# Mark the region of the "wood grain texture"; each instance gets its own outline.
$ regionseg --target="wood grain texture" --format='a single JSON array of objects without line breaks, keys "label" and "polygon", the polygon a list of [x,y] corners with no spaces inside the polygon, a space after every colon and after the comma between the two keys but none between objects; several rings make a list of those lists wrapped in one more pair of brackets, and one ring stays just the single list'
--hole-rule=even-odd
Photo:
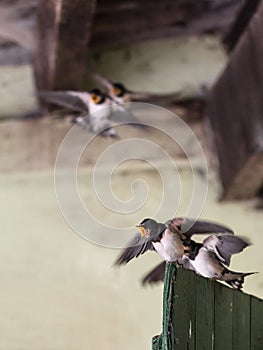
[{"label": "wood grain texture", "polygon": [[214,336],[214,350],[233,350],[232,343],[232,334],[233,302],[233,290],[230,288],[228,288],[219,283],[215,283],[215,300],[214,317],[215,321]]},{"label": "wood grain texture", "polygon": [[245,0],[236,17],[229,31],[228,31],[223,39],[223,42],[227,50],[230,52],[233,50],[241,36],[245,30],[249,23],[252,17],[255,13],[261,1],[262,0]]},{"label": "wood grain texture", "polygon": [[251,297],[251,311],[252,315],[251,320],[251,338],[250,349],[253,350],[262,350],[263,348],[263,316],[262,318],[263,312],[263,301],[255,297]]},{"label": "wood grain texture", "polygon": [[187,349],[191,350],[195,350],[195,340],[196,318],[195,307],[196,309],[196,294],[195,273],[190,270],[183,270],[183,268],[179,268],[177,274],[175,285],[175,295],[173,307],[173,311],[175,319],[174,326],[174,335],[175,339],[176,349],[183,350]]},{"label": "wood grain texture", "polygon": [[208,99],[208,115],[213,130],[213,134],[220,164],[219,169],[220,175],[224,189],[223,198],[228,199],[246,198],[253,197],[262,185],[263,181],[263,120],[262,116],[263,112],[263,102],[262,98],[263,90],[263,62],[261,58],[263,50],[262,38],[263,34],[263,4],[261,4],[257,13],[240,39],[230,57],[229,63],[214,87]]},{"label": "wood grain texture", "polygon": [[37,41],[36,62],[36,69],[38,86],[42,89],[80,89],[83,85],[86,69],[86,63],[88,44],[93,16],[96,4],[96,0],[77,0],[73,1],[69,0],[40,0],[38,4],[37,17],[38,37]]},{"label": "wood grain texture", "polygon": [[236,15],[242,4],[242,0],[222,1],[219,2],[215,0],[209,1],[203,0],[199,1],[191,0],[186,1],[184,0],[178,1],[166,0],[161,2],[156,0],[144,1],[143,2],[136,0],[115,1],[111,2],[104,0],[99,2],[95,17],[90,46],[94,48],[118,47],[128,45],[145,40],[149,40],[186,35],[216,32],[222,34],[226,32],[232,24]]},{"label": "wood grain texture", "polygon": [[191,271],[182,268],[178,268],[173,264],[167,264],[164,284],[163,305],[163,330],[161,335],[153,337],[152,346],[153,350],[238,350],[261,350],[263,347],[263,300],[254,297],[228,287],[221,283],[198,276]]},{"label": "wood grain texture", "polygon": [[246,350],[250,349],[250,327],[251,317],[250,306],[251,302],[250,301],[250,297],[242,292],[236,291],[233,295],[233,325],[232,332],[233,344],[233,348],[241,350]]},{"label": "wood grain texture", "polygon": [[215,284],[214,281],[200,277],[195,279],[196,287],[196,332],[195,330],[196,338],[196,350],[210,350],[213,348],[214,340],[214,288]]}]

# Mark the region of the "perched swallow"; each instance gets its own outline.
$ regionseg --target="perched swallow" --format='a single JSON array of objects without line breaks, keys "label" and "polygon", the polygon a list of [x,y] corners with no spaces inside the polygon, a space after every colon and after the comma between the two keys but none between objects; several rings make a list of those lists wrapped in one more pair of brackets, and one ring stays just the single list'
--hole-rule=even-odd
[{"label": "perched swallow", "polygon": [[[164,280],[165,262],[175,262],[184,267],[193,270],[198,274],[208,278],[215,279],[227,282],[234,288],[241,289],[244,281],[244,277],[253,273],[239,273],[228,270],[223,264],[228,266],[232,255],[240,252],[249,245],[242,238],[233,235],[233,231],[230,228],[209,222],[203,221],[188,221],[191,219],[177,218],[168,221],[166,224],[159,223],[151,219],[144,219],[138,226],[141,232],[141,236],[137,234],[127,247],[123,251],[116,261],[116,265],[120,265],[125,263],[149,250],[156,250],[165,261],[160,264],[144,277],[143,284],[148,283],[153,283]],[[202,244],[191,240],[191,236],[195,234],[208,234],[214,233],[204,240]],[[192,226],[188,229],[190,223]],[[186,230],[183,229],[186,225]]]},{"label": "perched swallow", "polygon": [[[184,244],[185,249],[183,258],[177,260],[177,263],[183,267],[194,271],[199,275],[207,278],[214,279],[226,282],[235,289],[241,289],[243,285],[245,277],[255,273],[255,272],[246,273],[231,271],[225,265],[229,266],[231,257],[232,255],[240,252],[250,244],[239,237],[226,234],[222,235],[218,234],[219,235],[214,234],[205,239],[202,244],[191,240],[189,242],[185,241]],[[165,272],[165,268],[166,262],[162,262],[145,276],[142,281],[142,285],[151,284],[163,281]]]},{"label": "perched swallow", "polygon": [[156,250],[164,260],[168,262],[175,262],[183,257],[184,253],[184,241],[189,241],[193,234],[225,233],[233,234],[233,232],[230,228],[210,222],[202,221],[200,220],[196,221],[186,218],[175,218],[164,223],[159,223],[152,219],[149,218],[145,219],[137,226],[140,231],[128,244],[121,253],[115,263],[117,265],[127,264],[130,260],[143,254],[148,250]]},{"label": "perched swallow", "polygon": [[254,273],[242,273],[229,270],[226,266],[229,266],[231,257],[232,255],[240,252],[250,244],[238,236],[220,235],[212,235],[204,240],[202,244],[191,241],[189,245],[191,247],[185,255],[188,256],[194,271],[201,276],[226,282],[236,289],[241,289],[244,281],[244,277],[245,277]]}]

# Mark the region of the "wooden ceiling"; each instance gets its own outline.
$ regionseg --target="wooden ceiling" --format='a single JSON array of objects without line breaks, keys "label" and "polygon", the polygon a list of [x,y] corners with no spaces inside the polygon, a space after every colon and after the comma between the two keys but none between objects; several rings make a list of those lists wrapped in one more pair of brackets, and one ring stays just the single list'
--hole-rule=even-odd
[{"label": "wooden ceiling", "polygon": [[[75,1],[77,7],[81,3],[81,11],[84,17],[91,7],[90,2],[94,8],[90,37],[89,47],[94,48],[102,48],[126,46],[134,43],[146,40],[180,36],[183,35],[195,35],[205,33],[215,33],[224,34],[229,30],[244,2],[244,0],[144,0],[86,0],[81,2]],[[1,13],[3,9],[10,11],[11,18],[17,26],[21,28],[21,32],[27,30],[32,32],[33,25],[35,21],[37,4],[41,2],[37,0],[2,0],[0,5]],[[68,0],[62,0],[63,6],[67,7]],[[56,7],[58,0],[51,0]],[[75,28],[71,28],[74,34]],[[0,36],[1,34],[1,24],[0,26]]]},{"label": "wooden ceiling", "polygon": [[93,48],[116,47],[128,45],[145,40],[180,36],[183,35],[196,35],[206,33],[215,33],[224,34],[228,31],[243,3],[243,0],[160,0],[99,0],[96,7],[91,34],[90,47]]}]

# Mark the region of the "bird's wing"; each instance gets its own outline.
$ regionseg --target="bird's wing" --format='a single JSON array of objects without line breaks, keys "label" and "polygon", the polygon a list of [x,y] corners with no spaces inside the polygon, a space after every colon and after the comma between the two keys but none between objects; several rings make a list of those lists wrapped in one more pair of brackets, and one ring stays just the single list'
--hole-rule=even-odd
[{"label": "bird's wing", "polygon": [[[154,284],[158,282],[162,282],[164,281],[165,269],[166,263],[167,262],[163,261],[153,269],[146,275],[144,276],[142,280],[142,284],[143,286],[147,284]],[[184,268],[192,270],[194,270],[194,268],[191,263],[190,259],[186,256],[184,255],[182,258],[177,260],[177,263]]]},{"label": "bird's wing", "polygon": [[231,258],[232,255],[240,252],[248,246],[251,244],[243,238],[236,236],[232,235],[224,234],[222,235],[212,235],[207,238],[203,241],[203,246],[209,250],[215,253],[219,260],[228,266],[229,266]]},{"label": "bird's wing", "polygon": [[177,101],[181,94],[176,92],[164,94],[157,94],[153,93],[145,92],[127,91],[129,92],[129,98],[131,102],[140,102],[149,103],[166,106],[171,104],[176,101]]},{"label": "bird's wing", "polygon": [[127,110],[125,107],[120,104],[118,104],[118,108],[117,110],[113,110],[110,117],[113,121],[121,123],[124,123],[131,124],[136,127],[144,128],[146,127],[145,125],[140,123],[140,122],[131,111]]},{"label": "bird's wing", "polygon": [[80,126],[86,129],[87,129],[91,128],[89,126],[90,119],[89,121],[89,115],[82,115],[84,116],[79,116],[74,119],[74,122]]},{"label": "bird's wing", "polygon": [[66,91],[40,91],[39,94],[39,98],[43,101],[49,103],[55,104],[60,106],[65,107],[73,111],[75,111],[83,113],[88,111],[88,106],[86,102],[85,104],[85,98],[83,101],[83,97],[88,93],[84,92]]},{"label": "bird's wing", "polygon": [[[127,89],[127,93],[129,94],[129,100],[132,102],[138,102],[153,103],[162,105],[166,105],[170,104],[178,99],[181,95],[181,93],[176,92],[164,94],[159,94],[146,92],[134,91]],[[103,89],[107,92],[108,92],[112,89],[113,85],[111,81],[100,75],[96,73],[91,72],[89,73],[94,82],[95,82]]]},{"label": "bird's wing", "polygon": [[168,223],[176,228],[182,232],[184,236],[188,239],[190,239],[192,235],[197,234],[209,234],[218,233],[233,234],[233,230],[228,227],[216,223],[200,220],[196,220],[189,218],[173,218],[166,223]]},{"label": "bird's wing", "polygon": [[119,256],[115,262],[114,265],[120,265],[128,263],[128,262],[134,258],[136,258],[144,253],[149,250],[154,250],[154,248],[151,241],[144,237],[141,237],[141,233],[137,233],[135,237],[128,243],[126,248],[124,248]]},{"label": "bird's wing", "polygon": [[142,284],[143,286],[147,284],[154,284],[158,282],[163,282],[165,273],[166,262],[164,261],[163,261],[153,269],[146,275],[144,276],[142,280]]},{"label": "bird's wing", "polygon": [[98,84],[104,91],[105,89],[107,93],[108,92],[112,89],[113,85],[112,84],[109,80],[102,76],[96,73],[90,72],[89,73],[89,74],[94,82]]}]

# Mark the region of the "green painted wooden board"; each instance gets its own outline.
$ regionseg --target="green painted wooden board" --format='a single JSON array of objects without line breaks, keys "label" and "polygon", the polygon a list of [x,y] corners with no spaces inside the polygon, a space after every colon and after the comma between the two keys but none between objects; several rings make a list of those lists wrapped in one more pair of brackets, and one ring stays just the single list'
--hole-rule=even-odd
[{"label": "green painted wooden board", "polygon": [[198,276],[191,271],[180,268],[176,268],[175,264],[167,264],[164,285],[163,308],[163,331],[161,335],[153,338],[152,345],[152,350],[263,350],[263,301],[259,299],[227,287],[220,283]]},{"label": "green painted wooden board", "polygon": [[239,291],[233,291],[233,322],[232,331],[233,345],[233,349],[244,350],[249,350],[250,348],[250,296]]},{"label": "green painted wooden board", "polygon": [[195,279],[196,277],[193,271],[182,269],[184,268],[178,268],[175,286],[175,295],[173,307],[173,312],[175,316],[174,329],[174,334],[176,346],[176,349],[181,350],[195,350],[195,321],[196,289]]},{"label": "green painted wooden board", "polygon": [[175,295],[175,291],[174,289],[175,285],[175,281],[177,277],[177,267],[173,264],[166,264],[166,270],[164,284],[163,307],[163,328],[161,348],[159,345],[159,349],[166,350],[173,350],[175,347],[175,341],[173,332],[175,319],[174,318],[173,306]]},{"label": "green painted wooden board", "polygon": [[198,277],[195,281],[196,285],[196,345],[196,350],[209,350],[213,349],[214,337],[214,290],[215,282],[208,279],[202,277]]},{"label": "green painted wooden board", "polygon": [[233,289],[227,287],[217,282],[215,285],[215,299],[214,318],[215,322],[214,337],[214,350],[232,350],[232,329],[233,307]]},{"label": "green painted wooden board", "polygon": [[261,300],[257,298],[252,296],[251,299],[251,341],[250,350],[262,350],[263,348],[263,300]]},{"label": "green painted wooden board", "polygon": [[157,350],[162,349],[162,336],[158,336],[160,335],[153,337],[152,340],[152,350]]}]

